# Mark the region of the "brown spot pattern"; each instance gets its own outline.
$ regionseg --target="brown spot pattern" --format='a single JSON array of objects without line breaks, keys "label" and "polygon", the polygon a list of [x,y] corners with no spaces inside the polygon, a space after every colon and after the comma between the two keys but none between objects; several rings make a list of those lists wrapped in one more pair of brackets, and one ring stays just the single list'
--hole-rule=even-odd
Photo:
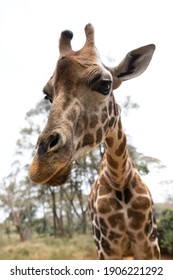
[{"label": "brown spot pattern", "polygon": [[118,191],[115,191],[115,195],[121,202],[122,200],[123,197],[122,192]]},{"label": "brown spot pattern", "polygon": [[127,186],[124,191],[124,200],[127,205],[131,199],[133,196],[133,195]]},{"label": "brown spot pattern", "polygon": [[151,231],[152,227],[152,223],[150,220],[145,226],[144,230],[146,235],[148,235]]},{"label": "brown spot pattern", "polygon": [[111,192],[112,189],[110,187],[104,175],[102,174],[101,178],[100,179],[100,185],[103,186],[104,186],[105,190],[104,191],[108,190],[106,191]]},{"label": "brown spot pattern", "polygon": [[146,197],[142,196],[138,196],[132,204],[132,208],[138,210],[145,210],[149,208],[150,206],[150,200]]},{"label": "brown spot pattern", "polygon": [[78,122],[75,129],[75,136],[77,136],[77,137],[81,135],[83,133],[84,127],[82,122]]},{"label": "brown spot pattern", "polygon": [[108,200],[109,199],[103,198],[99,199],[98,198],[97,204],[98,208],[98,212],[102,213],[103,214],[109,213],[111,210]]},{"label": "brown spot pattern", "polygon": [[110,119],[109,123],[109,127],[112,127],[114,125],[115,121],[115,117],[114,116]]},{"label": "brown spot pattern", "polygon": [[96,238],[99,240],[100,240],[100,235],[101,237],[100,233],[100,230],[99,229],[95,227],[94,229]]},{"label": "brown spot pattern", "polygon": [[137,239],[142,240],[144,240],[145,236],[144,238],[144,233],[143,232],[139,232],[137,235]]},{"label": "brown spot pattern", "polygon": [[119,239],[122,235],[113,231],[110,231],[108,236],[109,240],[114,240]]},{"label": "brown spot pattern", "polygon": [[74,122],[75,121],[77,116],[76,111],[74,108],[72,109],[71,110],[67,112],[67,117],[70,121]]},{"label": "brown spot pattern", "polygon": [[119,201],[118,200],[113,198],[109,198],[109,204],[112,209],[116,211],[122,209],[123,208]]},{"label": "brown spot pattern", "polygon": [[96,133],[96,141],[97,145],[99,143],[101,143],[102,139],[102,130],[103,129],[99,128]]},{"label": "brown spot pattern", "polygon": [[106,121],[107,117],[107,111],[104,111],[103,109],[101,119],[102,123],[104,123]]},{"label": "brown spot pattern", "polygon": [[95,128],[97,126],[98,122],[98,117],[95,113],[94,115],[91,115],[90,120],[90,128]]},{"label": "brown spot pattern", "polygon": [[122,213],[118,213],[113,215],[109,217],[108,216],[108,221],[110,224],[112,228],[116,227],[120,227],[118,228],[123,231],[125,227],[124,226],[124,214]]},{"label": "brown spot pattern", "polygon": [[121,156],[123,153],[126,146],[126,139],[125,134],[122,142],[119,146],[118,148],[115,152],[115,153],[117,156]]},{"label": "brown spot pattern", "polygon": [[87,128],[89,120],[88,119],[87,115],[85,115],[82,117],[82,121],[85,125],[85,128]]},{"label": "brown spot pattern", "polygon": [[92,134],[88,133],[87,135],[86,133],[83,139],[82,147],[87,146],[85,145],[89,145],[92,146],[94,142],[94,138]]},{"label": "brown spot pattern", "polygon": [[139,229],[143,226],[142,225],[145,220],[145,214],[142,213],[142,212],[131,210],[133,209],[128,209],[127,213],[129,218],[130,219],[131,219],[130,223],[129,224],[130,227],[134,229]]},{"label": "brown spot pattern", "polygon": [[105,195],[111,192],[112,190],[110,186],[109,188],[108,184],[106,185],[102,184],[104,185],[101,184],[99,188],[99,196]]},{"label": "brown spot pattern", "polygon": [[135,175],[131,181],[131,184],[132,186],[138,194],[148,194],[147,191],[147,189],[143,187],[139,186],[138,178],[140,181],[141,181],[138,174],[135,174]]},{"label": "brown spot pattern", "polygon": [[101,260],[105,260],[103,253],[100,253],[100,255],[99,259]]},{"label": "brown spot pattern", "polygon": [[118,139],[119,141],[122,137],[122,130],[118,129]]},{"label": "brown spot pattern", "polygon": [[121,118],[119,118],[118,124],[118,128],[121,130],[122,129]]},{"label": "brown spot pattern", "polygon": [[101,216],[99,219],[100,226],[103,228],[107,229],[107,225],[105,221]]},{"label": "brown spot pattern", "polygon": [[104,251],[107,255],[112,255],[112,251],[109,243],[106,239],[102,237],[101,242],[102,247]]},{"label": "brown spot pattern", "polygon": [[109,148],[112,148],[113,147],[114,139],[111,137],[107,137],[105,140],[106,143]]},{"label": "brown spot pattern", "polygon": [[108,108],[109,114],[110,116],[112,113],[112,101],[110,101],[109,104]]}]

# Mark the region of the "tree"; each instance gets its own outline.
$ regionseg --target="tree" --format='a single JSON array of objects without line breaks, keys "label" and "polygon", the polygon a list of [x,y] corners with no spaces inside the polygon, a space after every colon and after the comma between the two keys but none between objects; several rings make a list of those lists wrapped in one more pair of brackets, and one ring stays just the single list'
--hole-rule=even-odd
[{"label": "tree", "polygon": [[[147,156],[137,150],[137,148],[132,145],[131,142],[130,136],[126,133],[128,141],[128,148],[129,154],[135,166],[141,175],[147,175],[153,167],[159,168],[163,168],[164,167],[161,163],[159,159],[149,156]],[[128,117],[129,111],[130,110],[139,108],[139,105],[135,102],[133,102],[130,96],[126,96],[126,97],[122,105],[122,114],[126,117]]]},{"label": "tree", "polygon": [[167,209],[163,211],[160,219],[158,223],[158,235],[161,251],[164,253],[168,253],[171,255],[173,255],[173,210]]},{"label": "tree", "polygon": [[34,217],[36,209],[31,199],[30,188],[30,183],[28,182],[24,182],[24,181],[19,183],[15,180],[13,176],[12,175],[7,178],[3,180],[4,186],[3,193],[0,195],[1,205],[6,211],[8,214],[8,220],[12,220],[13,224],[16,228],[16,229],[19,234],[21,242],[31,238],[31,235],[32,221]]},{"label": "tree", "polygon": [[40,122],[34,122],[34,118],[40,118],[39,113],[41,109],[47,111],[48,106],[43,106],[43,100],[37,104],[36,108],[29,111],[26,115],[26,124],[24,128],[20,132],[21,137],[16,141],[15,159],[11,167],[11,172],[8,176],[3,179],[3,184],[0,195],[1,205],[6,210],[15,227],[20,236],[20,240],[23,241],[31,238],[32,226],[32,221],[37,210],[38,206],[38,202],[36,202],[36,198],[38,194],[37,190],[30,182],[28,178],[28,163],[31,158],[32,152],[34,149],[35,139],[40,131],[40,126],[37,124]]},{"label": "tree", "polygon": [[161,164],[160,160],[157,159],[149,156],[146,156],[142,153],[138,152],[136,148],[130,144],[128,146],[129,153],[131,158],[132,158],[133,162],[141,175],[145,175],[149,173],[151,167],[156,166],[158,168],[164,167]]}]

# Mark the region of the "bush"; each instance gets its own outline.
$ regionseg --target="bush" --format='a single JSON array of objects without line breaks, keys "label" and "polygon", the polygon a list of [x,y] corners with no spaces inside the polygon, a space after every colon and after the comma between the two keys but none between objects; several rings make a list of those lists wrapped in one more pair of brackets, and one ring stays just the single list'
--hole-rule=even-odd
[{"label": "bush", "polygon": [[167,253],[171,255],[173,255],[173,210],[167,209],[163,211],[160,219],[158,223],[158,237],[161,250],[162,253]]}]

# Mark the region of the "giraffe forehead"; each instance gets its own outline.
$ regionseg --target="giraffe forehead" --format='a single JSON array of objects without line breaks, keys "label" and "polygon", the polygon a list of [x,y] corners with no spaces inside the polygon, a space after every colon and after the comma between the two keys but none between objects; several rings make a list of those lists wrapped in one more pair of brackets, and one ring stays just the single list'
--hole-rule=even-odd
[{"label": "giraffe forehead", "polygon": [[68,80],[71,76],[73,80],[75,78],[83,79],[87,80],[90,85],[90,81],[92,83],[96,81],[103,76],[103,78],[112,80],[112,76],[110,72],[102,63],[99,57],[100,56],[87,56],[87,54],[78,52],[73,52],[69,54],[61,57],[60,57],[57,64],[56,73],[58,74],[59,78],[62,76]]}]

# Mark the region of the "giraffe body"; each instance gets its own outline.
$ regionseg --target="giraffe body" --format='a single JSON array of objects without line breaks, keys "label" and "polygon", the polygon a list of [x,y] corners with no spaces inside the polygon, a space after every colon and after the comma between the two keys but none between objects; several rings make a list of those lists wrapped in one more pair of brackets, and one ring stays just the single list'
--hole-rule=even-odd
[{"label": "giraffe body", "polygon": [[55,71],[43,90],[47,98],[51,101],[52,105],[47,123],[38,139],[33,160],[29,168],[29,175],[31,180],[36,183],[50,185],[60,185],[64,183],[71,169],[72,162],[95,147],[103,141],[105,146],[105,153],[101,165],[99,174],[91,189],[91,193],[89,197],[89,207],[93,228],[94,237],[98,250],[99,259],[122,259],[129,247],[135,259],[159,259],[160,255],[156,234],[156,226],[152,199],[149,191],[134,167],[129,157],[125,135],[122,128],[119,108],[113,96],[113,90],[119,87],[122,82],[140,75],[147,68],[156,47],[152,44],[129,52],[117,67],[109,68],[102,64],[97,50],[94,43],[94,29],[90,23],[85,27],[86,41],[82,49],[75,52],[71,47],[72,32],[68,31],[62,32],[59,44],[60,56]]}]

